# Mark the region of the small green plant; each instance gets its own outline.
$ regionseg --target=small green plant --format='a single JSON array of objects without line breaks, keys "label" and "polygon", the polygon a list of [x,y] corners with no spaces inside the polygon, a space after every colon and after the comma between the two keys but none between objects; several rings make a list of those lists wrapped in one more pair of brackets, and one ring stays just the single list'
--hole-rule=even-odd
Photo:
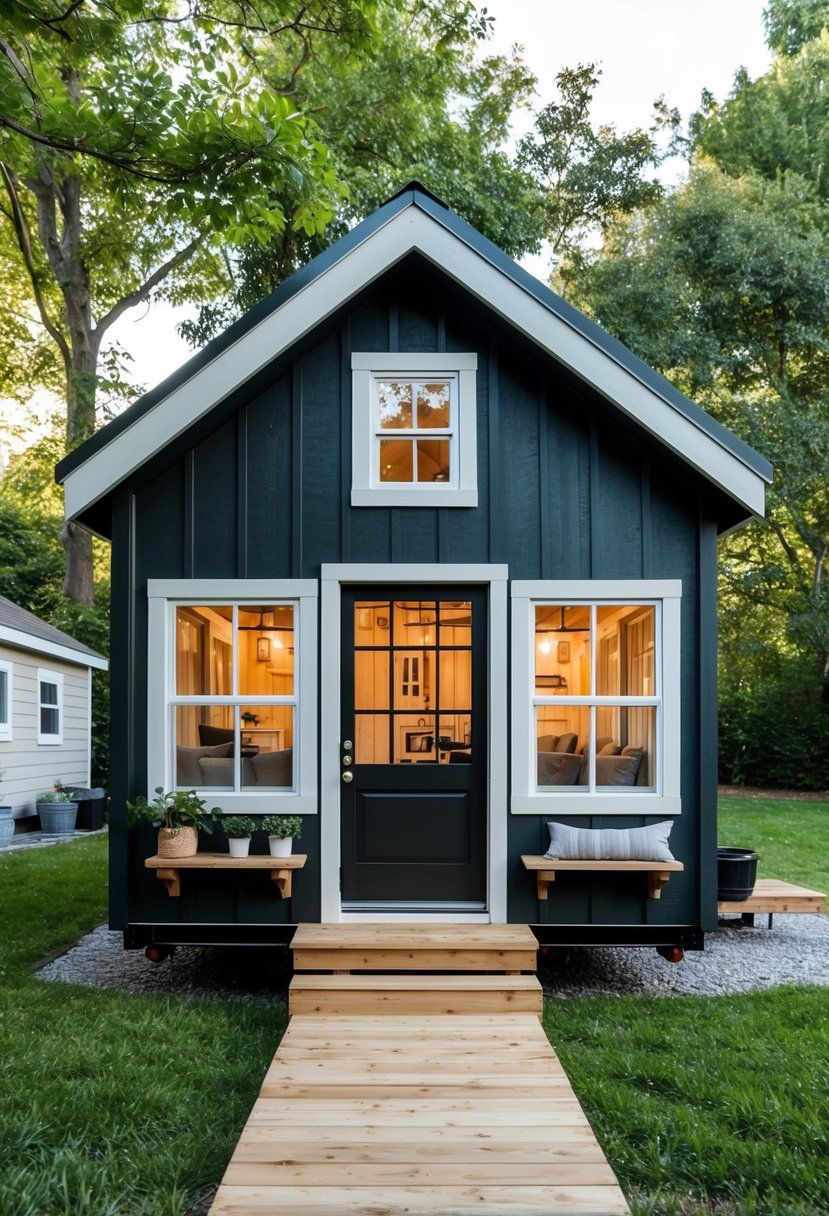
[{"label": "small green plant", "polygon": [[52,790],[41,793],[37,795],[36,802],[40,804],[64,804],[73,801],[69,794],[60,785],[60,789],[56,784],[56,787]]},{"label": "small green plant", "polygon": [[251,817],[230,815],[222,818],[221,825],[226,837],[236,839],[241,839],[252,836],[258,825]]},{"label": "small green plant", "polygon": [[262,818],[259,827],[269,835],[285,838],[297,838],[301,837],[302,822],[299,816],[270,815]]},{"label": "small green plant", "polygon": [[257,726],[260,720],[259,716],[251,711],[247,711],[240,714],[241,721],[249,726]]},{"label": "small green plant", "polygon": [[155,797],[151,803],[142,795],[137,798],[134,803],[127,802],[127,806],[130,826],[134,826],[139,818],[146,818],[155,827],[167,829],[174,837],[182,827],[191,827],[212,834],[214,820],[219,821],[223,814],[221,808],[217,807],[205,811],[205,802],[197,795],[195,790],[176,790],[164,793],[163,787],[159,786],[155,788]]}]

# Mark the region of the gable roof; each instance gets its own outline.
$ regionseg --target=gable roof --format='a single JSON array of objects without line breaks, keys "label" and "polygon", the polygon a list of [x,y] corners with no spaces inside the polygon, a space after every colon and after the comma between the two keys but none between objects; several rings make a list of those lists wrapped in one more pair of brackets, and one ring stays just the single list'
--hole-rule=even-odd
[{"label": "gable roof", "polygon": [[540,282],[418,184],[412,183],[306,266],[295,273],[272,294],[151,391],[58,464],[55,477],[64,484],[67,518],[80,518],[124,480],[227,397],[408,254],[419,253],[548,355],[568,368],[740,506],[742,519],[763,513],[765,485],[772,480],[770,464],[597,325]]},{"label": "gable roof", "polygon": [[99,653],[4,597],[0,595],[0,644],[40,654],[54,659],[102,670],[107,670],[108,661]]}]

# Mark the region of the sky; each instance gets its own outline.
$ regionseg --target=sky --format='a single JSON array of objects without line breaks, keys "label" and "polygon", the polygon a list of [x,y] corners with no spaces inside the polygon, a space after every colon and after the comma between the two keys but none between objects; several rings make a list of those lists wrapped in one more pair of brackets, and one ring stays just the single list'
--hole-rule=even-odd
[{"label": "sky", "polygon": [[[764,0],[478,0],[495,19],[495,36],[488,45],[504,54],[516,43],[524,44],[524,58],[539,80],[539,106],[551,100],[555,75],[563,67],[592,61],[601,65],[602,75],[593,108],[593,120],[614,124],[620,131],[650,124],[653,101],[661,95],[686,118],[697,107],[703,87],[722,99],[728,94],[737,68],[743,64],[754,77],[768,68],[770,57],[764,44],[762,20]],[[164,305],[130,309],[110,334],[132,353],[134,379],[150,389],[193,354],[175,332],[176,319],[183,315]],[[545,258],[529,258],[523,263],[529,271],[544,279],[549,269]]]}]

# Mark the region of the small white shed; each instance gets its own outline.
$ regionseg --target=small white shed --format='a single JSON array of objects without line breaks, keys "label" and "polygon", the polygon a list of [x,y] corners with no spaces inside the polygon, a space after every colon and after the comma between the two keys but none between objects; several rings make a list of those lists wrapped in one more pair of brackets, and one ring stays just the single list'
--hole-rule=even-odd
[{"label": "small white shed", "polygon": [[12,806],[16,820],[36,815],[35,797],[59,778],[67,785],[90,786],[91,752],[92,669],[107,670],[108,663],[105,657],[0,595],[0,774],[0,804]]}]

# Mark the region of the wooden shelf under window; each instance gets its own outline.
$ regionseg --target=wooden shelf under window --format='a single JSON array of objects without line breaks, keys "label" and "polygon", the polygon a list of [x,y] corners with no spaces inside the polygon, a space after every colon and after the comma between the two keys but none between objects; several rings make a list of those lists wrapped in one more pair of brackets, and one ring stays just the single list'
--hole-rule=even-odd
[{"label": "wooden shelf under window", "polygon": [[561,871],[612,872],[641,872],[646,874],[648,898],[659,899],[672,873],[684,871],[684,865],[680,862],[633,860],[622,861],[600,860],[553,860],[542,856],[524,855],[520,858],[525,868],[536,874],[538,900],[547,900],[550,885],[555,881],[556,873]]},{"label": "wooden shelf under window", "polygon": [[293,871],[304,868],[308,855],[294,854],[287,857],[273,857],[269,855],[252,855],[240,858],[232,857],[226,853],[201,852],[191,857],[171,858],[154,855],[145,860],[145,868],[156,870],[156,877],[163,883],[171,897],[178,897],[181,893],[181,870],[203,869],[268,870],[282,897],[286,899],[291,897]]}]

